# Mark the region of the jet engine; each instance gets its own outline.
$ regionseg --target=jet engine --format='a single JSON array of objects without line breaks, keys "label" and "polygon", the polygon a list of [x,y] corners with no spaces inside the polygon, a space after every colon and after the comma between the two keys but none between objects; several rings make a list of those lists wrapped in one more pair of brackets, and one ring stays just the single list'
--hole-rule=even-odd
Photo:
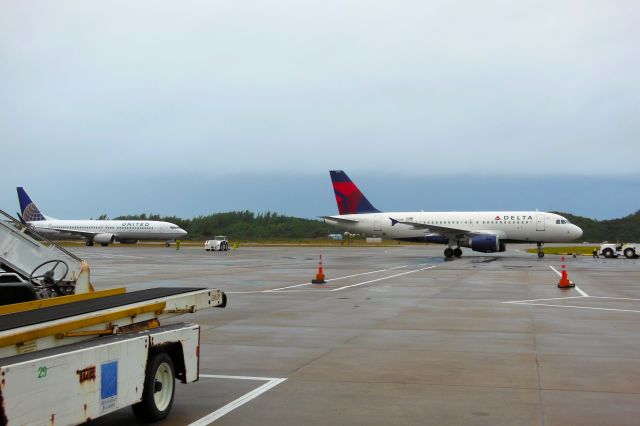
[{"label": "jet engine", "polygon": [[114,234],[106,233],[101,233],[93,236],[93,240],[95,243],[102,244],[106,244],[113,243],[115,240],[115,236]]},{"label": "jet engine", "polygon": [[495,235],[481,235],[473,237],[469,240],[469,247],[474,251],[486,253],[500,252],[504,252],[506,249],[505,243],[499,239],[499,237]]}]

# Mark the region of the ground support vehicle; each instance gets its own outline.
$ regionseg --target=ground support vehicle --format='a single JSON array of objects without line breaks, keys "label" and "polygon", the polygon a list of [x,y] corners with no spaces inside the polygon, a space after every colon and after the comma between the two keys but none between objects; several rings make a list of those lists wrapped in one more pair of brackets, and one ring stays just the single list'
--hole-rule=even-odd
[{"label": "ground support vehicle", "polygon": [[228,237],[224,236],[215,236],[213,240],[205,240],[205,251],[229,251],[229,242]]},{"label": "ground support vehicle", "polygon": [[[48,246],[26,235],[29,230],[7,222],[0,225],[0,370],[0,425],[79,424],[131,405],[136,415],[143,421],[159,421],[169,414],[173,402],[176,378],[185,383],[198,380],[199,358],[199,325],[189,323],[161,324],[165,319],[211,307],[225,307],[227,298],[220,290],[201,288],[157,288],[128,292],[123,287],[95,292],[90,286],[88,265],[72,255],[63,260],[54,256],[70,253],[55,245]],[[36,267],[25,279],[24,270],[29,270],[32,263],[43,264],[54,265],[42,275]],[[73,281],[68,270],[75,270],[79,264],[81,270]]]},{"label": "ground support vehicle", "polygon": [[606,258],[616,258],[622,255],[628,259],[637,259],[640,255],[640,244],[636,243],[626,243],[622,244],[618,243],[614,244],[610,243],[604,243],[606,244],[601,244],[598,250],[599,254],[600,255]]}]

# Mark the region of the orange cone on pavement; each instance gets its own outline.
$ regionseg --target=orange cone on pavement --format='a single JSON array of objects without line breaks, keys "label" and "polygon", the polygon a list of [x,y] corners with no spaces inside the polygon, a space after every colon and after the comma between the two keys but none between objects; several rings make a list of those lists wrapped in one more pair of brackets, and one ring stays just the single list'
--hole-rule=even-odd
[{"label": "orange cone on pavement", "polygon": [[315,284],[324,284],[325,282],[325,276],[323,272],[322,259],[322,255],[320,255],[319,265],[317,273],[315,279],[312,279],[312,283]]},{"label": "orange cone on pavement", "polygon": [[562,257],[562,269],[561,276],[560,280],[558,284],[558,288],[570,288],[575,287],[575,283],[574,283],[569,280],[565,265],[565,259],[563,255]]}]

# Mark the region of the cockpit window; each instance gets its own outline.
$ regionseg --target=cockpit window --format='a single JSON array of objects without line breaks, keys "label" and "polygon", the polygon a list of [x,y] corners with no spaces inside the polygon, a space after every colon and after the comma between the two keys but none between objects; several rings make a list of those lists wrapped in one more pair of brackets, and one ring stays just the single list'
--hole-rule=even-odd
[{"label": "cockpit window", "polygon": [[179,227],[177,226],[170,226],[170,229],[179,229]]},{"label": "cockpit window", "polygon": [[567,220],[561,219],[557,219],[556,222],[556,224],[568,224],[569,222]]}]

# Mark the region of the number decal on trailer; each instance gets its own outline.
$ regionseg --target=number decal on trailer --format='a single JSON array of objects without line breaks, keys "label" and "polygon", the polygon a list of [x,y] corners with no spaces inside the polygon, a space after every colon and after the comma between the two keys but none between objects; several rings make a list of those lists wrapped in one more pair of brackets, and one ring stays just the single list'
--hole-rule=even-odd
[{"label": "number decal on trailer", "polygon": [[38,367],[38,379],[45,378],[47,374],[47,367],[45,366],[40,366],[42,367]]}]

